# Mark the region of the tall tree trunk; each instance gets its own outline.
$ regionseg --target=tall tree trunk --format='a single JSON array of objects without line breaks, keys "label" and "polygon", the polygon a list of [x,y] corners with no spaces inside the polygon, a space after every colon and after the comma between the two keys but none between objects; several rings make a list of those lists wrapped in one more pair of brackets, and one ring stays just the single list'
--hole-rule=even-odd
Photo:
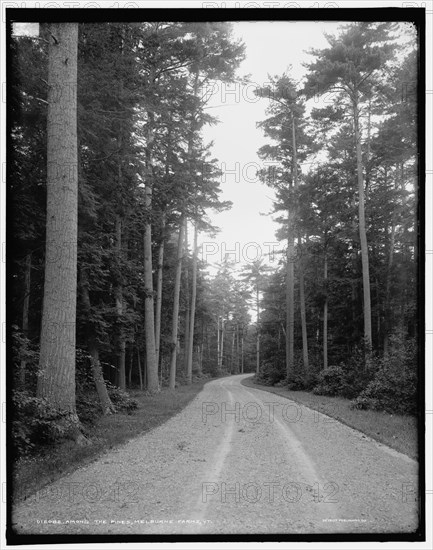
[{"label": "tall tree trunk", "polygon": [[224,323],[224,319],[222,316],[221,321],[221,332],[220,351],[220,372],[222,372],[223,364],[224,344],[225,328]]},{"label": "tall tree trunk", "polygon": [[[288,240],[287,255],[286,278],[286,365],[287,377],[294,373],[294,272],[295,250],[294,243],[295,239],[294,235],[295,231],[295,211],[294,206],[288,208]],[[291,187],[297,188],[298,182],[297,147],[296,143],[295,120],[292,112],[292,149],[293,153],[292,162],[292,178]]]},{"label": "tall tree trunk", "polygon": [[[116,287],[116,311],[119,324],[118,339],[118,385],[122,390],[126,390],[126,376],[125,369],[126,349],[126,345],[124,331],[122,326],[123,318],[123,287],[121,281],[119,280]],[[116,215],[116,259],[119,273],[118,276],[121,277],[120,273],[121,271],[122,249],[122,224],[120,216]]]},{"label": "tall tree trunk", "polygon": [[258,281],[257,279],[256,290],[256,301],[257,323],[256,346],[256,374],[258,375],[260,372],[260,311],[259,290],[259,286]]},{"label": "tall tree trunk", "polygon": [[88,351],[91,358],[91,366],[93,378],[98,395],[103,414],[108,415],[116,412],[114,406],[108,393],[104,378],[99,356],[99,347],[97,337],[91,318],[91,304],[89,292],[89,284],[87,274],[85,268],[80,267],[80,279],[81,297],[84,310],[86,313],[87,323],[86,330]]},{"label": "tall tree trunk", "polygon": [[165,238],[164,233],[165,231],[166,215],[163,211],[161,222],[161,228],[162,234],[161,241],[159,246],[158,255],[157,278],[157,287],[156,306],[155,329],[156,362],[159,367],[160,347],[161,320],[162,300],[163,274],[164,250]]},{"label": "tall tree trunk", "polygon": [[197,250],[198,246],[197,244],[198,238],[197,221],[194,225],[193,250],[192,280],[192,290],[190,312],[190,322],[188,346],[187,378],[187,383],[191,384],[192,382],[193,347],[194,337],[195,312],[196,306],[197,284]]},{"label": "tall tree trunk", "polygon": [[[385,304],[384,311],[385,309],[384,346],[384,355],[388,357],[389,347],[389,335],[391,327],[391,315],[392,313],[390,305],[390,298],[391,280],[394,254],[395,242],[396,220],[396,214],[394,210],[392,216],[389,249],[387,266],[385,296]],[[398,189],[399,183],[399,167],[397,164],[396,170],[395,185],[395,189]],[[403,170],[403,163],[401,163],[401,173]]]},{"label": "tall tree trunk", "polygon": [[[22,331],[25,338],[28,338],[29,334],[28,328],[29,324],[29,305],[30,301],[31,281],[31,267],[32,269],[31,253],[27,253],[25,261],[24,284],[24,290],[23,288],[24,296],[23,304],[22,321]],[[21,386],[25,389],[26,379],[26,368],[27,364],[24,358],[21,362],[20,367],[19,378]]]},{"label": "tall tree trunk", "polygon": [[287,377],[294,373],[294,244],[293,225],[292,218],[293,214],[288,209],[288,228],[286,274],[286,367]]},{"label": "tall tree trunk", "polygon": [[198,367],[198,374],[199,376],[203,373],[202,372],[203,354],[203,342],[197,346]]},{"label": "tall tree trunk", "polygon": [[51,405],[68,413],[68,418],[64,420],[71,427],[71,433],[79,443],[84,438],[81,433],[79,420],[76,413],[75,388],[76,301],[77,297],[77,210],[78,184],[77,161],[77,59],[78,23],[52,23],[50,29],[48,60],[47,165],[46,257],[39,369],[42,374],[38,377],[37,396],[46,399]]},{"label": "tall tree trunk", "polygon": [[241,372],[243,375],[244,371],[244,337],[243,332],[242,330],[241,345]]},{"label": "tall tree trunk", "polygon": [[140,355],[140,351],[138,345],[137,347],[137,364],[139,376],[140,390],[143,390],[143,380],[141,364]]},{"label": "tall tree trunk", "polygon": [[327,283],[328,273],[327,254],[325,249],[324,264],[324,274],[325,294],[325,298],[323,310],[323,367],[325,370],[328,366],[328,292]]},{"label": "tall tree trunk", "polygon": [[231,358],[230,369],[230,373],[233,374],[234,370],[235,360],[234,362],[235,343],[235,332],[234,328],[232,334],[231,353]]},{"label": "tall tree trunk", "polygon": [[359,231],[361,250],[363,290],[364,318],[364,337],[367,348],[371,349],[372,345],[371,297],[370,288],[369,262],[368,247],[366,231],[365,210],[365,199],[361,139],[359,124],[359,117],[358,94],[356,94],[352,100],[354,119],[354,127],[356,147],[358,190]]},{"label": "tall tree trunk", "polygon": [[179,230],[177,257],[176,273],[175,280],[172,323],[171,354],[169,381],[169,385],[170,389],[175,389],[176,373],[177,349],[178,328],[179,314],[179,306],[180,290],[182,266],[183,245],[184,237],[184,220],[181,218]]},{"label": "tall tree trunk", "polygon": [[144,282],[145,304],[145,329],[146,351],[146,360],[147,390],[152,393],[159,391],[158,370],[156,359],[155,329],[154,306],[153,276],[152,259],[152,227],[151,223],[152,201],[153,174],[152,167],[153,162],[152,155],[153,142],[154,138],[153,133],[153,113],[149,112],[148,115],[149,119],[148,124],[146,155],[145,207],[146,209],[146,220],[144,230]]},{"label": "tall tree trunk", "polygon": [[370,181],[370,168],[371,146],[371,97],[368,103],[367,126],[366,154],[365,161],[365,194],[368,198],[368,193]]},{"label": "tall tree trunk", "polygon": [[237,322],[236,329],[236,374],[239,374],[240,370],[240,357],[239,350],[240,352],[239,345],[239,322]]},{"label": "tall tree trunk", "polygon": [[205,334],[203,318],[202,317],[201,328],[201,342],[200,347],[199,358],[198,371],[200,375],[202,374],[203,366],[204,345],[205,338]]},{"label": "tall tree trunk", "polygon": [[[300,256],[298,264],[299,277],[300,299],[301,326],[303,350],[303,363],[305,371],[309,371],[308,340],[306,318],[305,295],[305,282],[303,269],[304,269],[302,254],[302,240],[300,235],[298,232],[298,245],[300,252]],[[292,111],[292,139],[293,161],[293,186],[296,191],[298,188],[298,173],[297,152],[296,129],[295,118]],[[293,225],[295,225],[295,216],[293,216]],[[292,339],[294,339],[294,335],[292,334]]]},{"label": "tall tree trunk", "polygon": [[217,365],[218,373],[222,372],[221,371],[220,356],[221,352],[221,348],[220,329],[220,316],[218,316],[217,321]]},{"label": "tall tree trunk", "polygon": [[307,333],[306,312],[305,297],[305,286],[304,269],[302,251],[302,243],[300,235],[298,238],[298,245],[300,252],[300,256],[298,265],[299,267],[299,278],[300,300],[301,326],[302,332],[303,354],[303,360],[304,370],[307,372],[309,369],[308,336]]},{"label": "tall tree trunk", "polygon": [[[196,289],[192,289],[191,303],[189,300],[189,271],[186,263],[185,270],[186,294],[185,335],[185,369],[187,382],[189,385],[192,381],[192,363],[194,331],[194,323],[195,311],[193,314],[192,309],[195,305],[196,296],[195,295]],[[191,185],[196,187],[195,172],[193,163],[194,161],[194,134],[197,127],[196,112],[192,111],[189,131],[187,156],[188,160],[190,181]],[[200,66],[195,69],[193,85],[193,96],[197,98],[198,92]],[[188,253],[188,221],[185,217],[185,249],[187,255]],[[197,263],[197,259],[192,258],[194,263],[193,270],[193,277],[196,277]],[[196,241],[197,235],[197,228],[195,223],[194,234],[195,252],[197,245]],[[197,193],[197,189],[195,189],[195,200]],[[193,281],[193,288],[195,283]]]},{"label": "tall tree trunk", "polygon": [[133,360],[133,343],[131,346],[131,350],[129,360],[128,379],[128,387],[131,388],[132,386],[132,378]]},{"label": "tall tree trunk", "polygon": [[[190,295],[189,274],[188,263],[184,261],[184,271],[185,289],[186,301],[184,339],[184,355],[183,359],[184,369],[185,374],[187,375],[188,369],[188,356],[189,348],[190,326]],[[188,235],[188,221],[185,216],[184,240],[185,238],[184,255],[186,258],[189,254]]]}]

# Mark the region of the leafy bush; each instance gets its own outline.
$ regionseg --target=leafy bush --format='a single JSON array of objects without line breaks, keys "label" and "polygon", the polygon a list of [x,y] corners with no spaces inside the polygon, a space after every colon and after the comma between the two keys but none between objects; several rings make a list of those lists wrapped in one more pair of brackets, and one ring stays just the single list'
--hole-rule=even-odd
[{"label": "leafy bush", "polygon": [[277,383],[284,378],[284,367],[276,362],[266,362],[261,365],[260,372],[255,379],[257,383],[262,385],[273,386]]},{"label": "leafy bush", "polygon": [[377,370],[373,379],[352,403],[351,408],[382,410],[390,413],[405,414],[412,414],[416,413],[417,391],[417,363],[416,359],[417,349],[414,341],[410,341],[393,347],[389,355],[377,361]]},{"label": "leafy bush", "polygon": [[76,404],[77,414],[81,422],[88,424],[93,424],[101,415],[101,408],[98,395],[97,395],[96,391],[89,391],[85,392],[81,391],[77,391],[76,396]]},{"label": "leafy bush", "polygon": [[119,387],[115,386],[108,382],[106,382],[108,393],[112,402],[115,407],[117,412],[125,412],[128,414],[137,409],[139,405],[138,401],[130,396],[127,392],[120,389]]},{"label": "leafy bush", "polygon": [[321,395],[325,395],[332,396],[341,395],[345,388],[346,384],[345,372],[342,366],[330,366],[320,372],[318,376],[318,383],[313,389],[313,393]]},{"label": "leafy bush", "polygon": [[281,383],[282,386],[286,386],[289,390],[296,391],[311,391],[316,385],[318,381],[317,374],[312,371],[306,372],[299,372],[293,373],[284,379],[284,383]]},{"label": "leafy bush", "polygon": [[14,419],[12,423],[12,436],[14,444],[14,449],[17,455],[21,456],[31,453],[37,444],[49,444],[59,440],[66,435],[63,420],[67,414],[58,410],[50,405],[45,399],[31,396],[29,392],[16,390],[13,392],[12,399],[14,407]]},{"label": "leafy bush", "polygon": [[352,399],[365,389],[374,377],[378,367],[378,356],[372,352],[366,353],[361,348],[357,347],[352,352],[348,360],[340,364],[343,369],[345,374],[344,379],[344,383],[340,395],[345,398]]},{"label": "leafy bush", "polygon": [[[39,357],[39,351],[38,346],[34,345],[29,339],[25,337],[17,325],[12,325],[12,355],[14,367],[13,369],[14,385],[15,388],[26,389],[35,389],[36,385]],[[23,361],[25,364],[26,388],[23,388],[20,380],[21,366]]]}]

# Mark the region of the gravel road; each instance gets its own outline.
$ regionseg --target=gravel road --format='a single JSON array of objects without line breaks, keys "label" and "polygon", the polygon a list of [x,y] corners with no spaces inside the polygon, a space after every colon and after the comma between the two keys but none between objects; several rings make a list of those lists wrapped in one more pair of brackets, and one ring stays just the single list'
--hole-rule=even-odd
[{"label": "gravel road", "polygon": [[418,524],[417,481],[419,464],[410,458],[374,441],[331,418],[279,396],[241,385],[242,378],[251,375],[238,375],[209,382],[184,410],[161,426],[100,457],[97,461],[63,478],[14,508],[12,516],[14,529],[20,534],[178,534],[195,533],[218,534],[246,533],[251,534],[280,533],[394,533],[415,531]]}]

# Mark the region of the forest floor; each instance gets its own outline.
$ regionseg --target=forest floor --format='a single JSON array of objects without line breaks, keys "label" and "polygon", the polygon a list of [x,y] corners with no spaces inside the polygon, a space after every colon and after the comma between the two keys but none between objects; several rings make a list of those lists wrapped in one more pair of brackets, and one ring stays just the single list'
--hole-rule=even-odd
[{"label": "forest floor", "polygon": [[243,385],[260,389],[286,398],[333,418],[402,453],[414,459],[418,457],[417,418],[413,416],[400,415],[392,414],[380,411],[351,409],[349,399],[319,395],[304,391],[294,391],[281,387],[268,386],[255,383],[254,376],[241,380]]},{"label": "forest floor", "polygon": [[204,384],[210,380],[205,378],[190,385],[180,386],[174,391],[165,388],[157,394],[151,395],[138,389],[127,391],[139,404],[138,408],[130,414],[115,414],[98,418],[93,425],[86,425],[86,434],[89,439],[90,445],[78,446],[72,441],[66,441],[60,444],[43,447],[38,454],[18,461],[13,472],[14,502],[24,499],[38,491],[48,484],[53,482],[83,466],[89,464],[97,459],[106,451],[115,448],[131,439],[151,430],[164,423],[170,418],[180,412],[202,389]]}]

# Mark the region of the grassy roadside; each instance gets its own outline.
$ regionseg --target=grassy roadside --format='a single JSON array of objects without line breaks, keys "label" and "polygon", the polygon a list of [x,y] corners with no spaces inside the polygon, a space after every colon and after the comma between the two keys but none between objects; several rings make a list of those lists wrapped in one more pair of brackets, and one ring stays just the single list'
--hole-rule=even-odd
[{"label": "grassy roadside", "polygon": [[132,390],[127,392],[138,401],[140,407],[131,414],[117,414],[99,418],[93,426],[87,430],[91,445],[79,446],[70,440],[59,445],[48,448],[39,455],[19,461],[15,466],[13,473],[13,488],[15,501],[24,499],[40,490],[46,485],[94,461],[105,452],[122,444],[162,424],[182,410],[200,391],[209,379],[203,379],[188,386],[180,386],[174,391],[164,388],[160,393],[151,396],[139,390]]},{"label": "grassy roadside", "polygon": [[350,400],[339,397],[333,397],[318,395],[303,391],[292,391],[282,387],[266,386],[254,383],[253,377],[242,380],[243,385],[259,389],[282,396],[332,417],[378,441],[416,460],[418,454],[417,431],[417,421],[416,417],[398,415],[370,410],[350,410]]}]

